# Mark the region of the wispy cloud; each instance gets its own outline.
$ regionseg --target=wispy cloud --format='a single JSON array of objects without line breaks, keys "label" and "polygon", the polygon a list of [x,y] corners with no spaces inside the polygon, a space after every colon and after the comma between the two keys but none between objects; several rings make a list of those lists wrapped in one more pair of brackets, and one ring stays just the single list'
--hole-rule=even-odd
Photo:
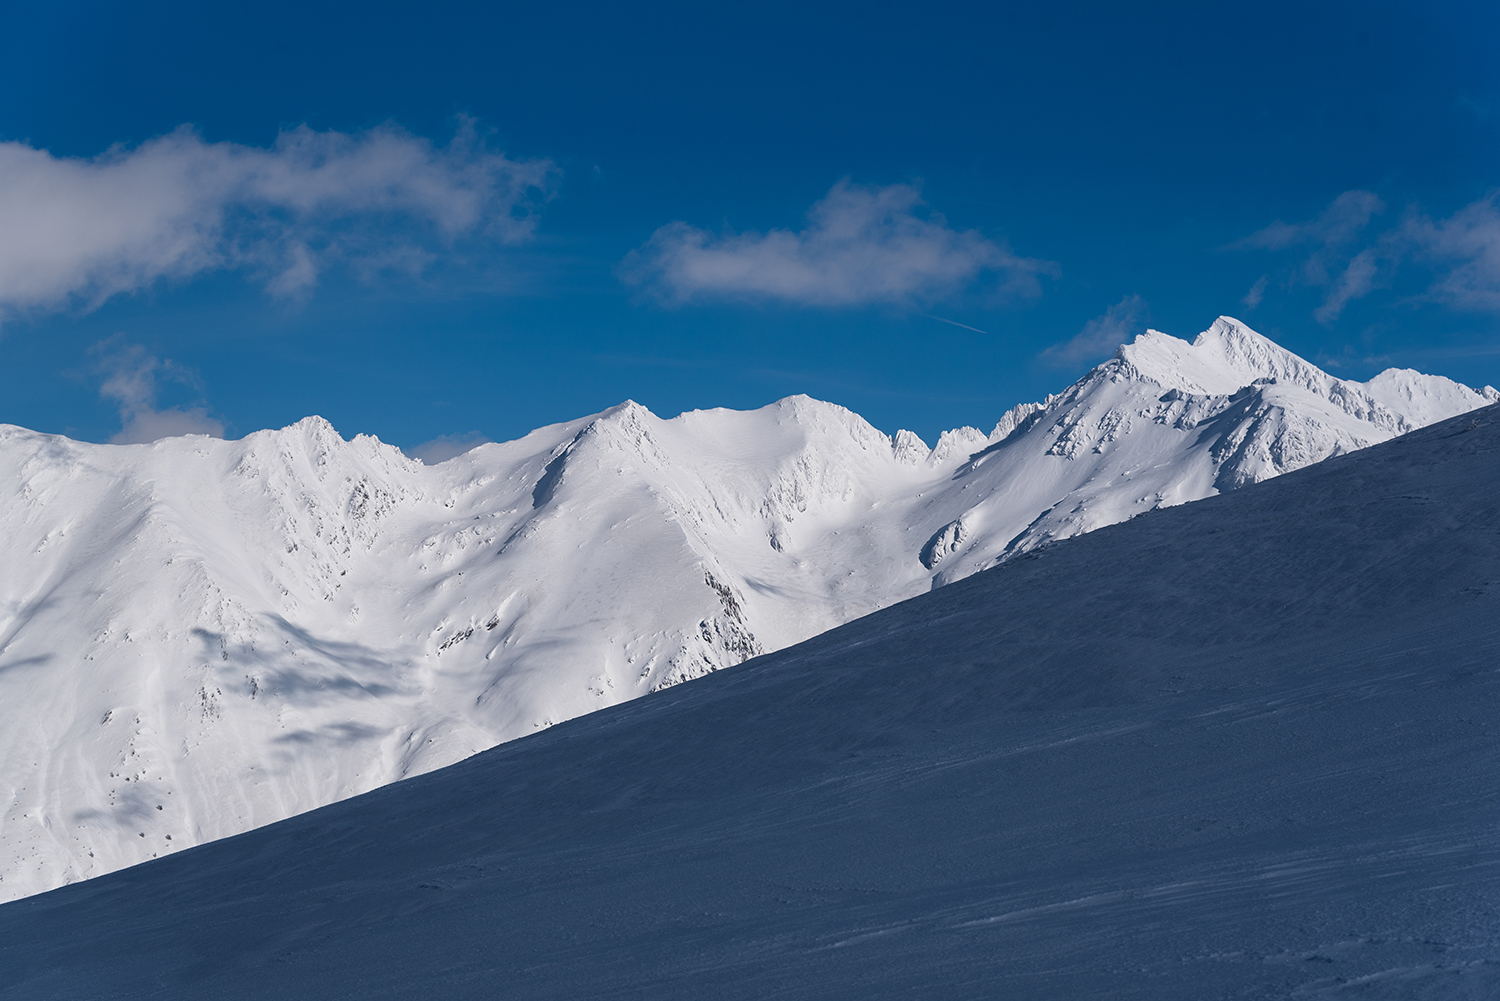
[{"label": "wispy cloud", "polygon": [[1248,309],[1252,310],[1263,301],[1265,292],[1268,285],[1268,276],[1262,275],[1252,286],[1241,300],[1242,304]]},{"label": "wispy cloud", "polygon": [[987,238],[977,231],[952,229],[940,213],[926,212],[917,186],[860,187],[844,180],[811,208],[804,230],[714,234],[680,221],[663,227],[622,263],[621,276],[671,304],[708,299],[769,300],[807,306],[840,307],[874,304],[905,305],[937,301],[966,290],[988,275],[998,289],[1025,297],[1040,294],[1039,276],[1057,273],[1053,263],[1017,256],[1004,244]]},{"label": "wispy cloud", "polygon": [[[1375,254],[1360,255],[1357,249],[1372,220],[1385,211],[1386,205],[1376,194],[1361,190],[1350,190],[1339,195],[1316,217],[1306,222],[1291,224],[1278,220],[1230,246],[1234,249],[1256,249],[1278,251],[1294,248],[1308,248],[1296,272],[1286,278],[1287,283],[1326,287],[1331,289],[1314,316],[1322,323],[1332,323],[1349,301],[1367,294],[1373,287],[1379,273]],[[1263,275],[1241,302],[1253,309],[1263,300],[1269,278]]]},{"label": "wispy cloud", "polygon": [[1148,313],[1146,302],[1139,295],[1131,294],[1112,306],[1103,314],[1087,322],[1081,331],[1071,340],[1048,347],[1039,356],[1043,361],[1058,365],[1071,365],[1110,354],[1119,346],[1143,330]]},{"label": "wispy cloud", "polygon": [[99,395],[118,406],[123,429],[111,438],[111,442],[123,444],[152,442],[165,437],[193,434],[223,437],[224,425],[211,416],[205,404],[157,409],[159,382],[168,381],[201,390],[201,384],[195,373],[171,361],[157,358],[140,345],[124,343],[119,337],[96,344],[93,350],[98,359],[98,371],[102,378]]},{"label": "wispy cloud", "polygon": [[467,452],[480,445],[490,442],[491,439],[476,431],[472,431],[465,434],[442,435],[403,451],[427,465],[434,465]]},{"label": "wispy cloud", "polygon": [[1291,247],[1311,245],[1314,250],[1304,263],[1306,279],[1317,284],[1325,284],[1329,279],[1329,266],[1347,247],[1358,240],[1373,218],[1385,211],[1385,205],[1379,197],[1369,191],[1351,190],[1340,195],[1315,218],[1304,223],[1290,224],[1277,220],[1261,230],[1237,242],[1236,246],[1243,248],[1279,250]]},{"label": "wispy cloud", "polygon": [[1441,270],[1427,292],[1427,298],[1461,309],[1500,312],[1500,212],[1497,208],[1500,192],[1472,203],[1446,219],[1435,221],[1421,215],[1411,215],[1403,228],[1403,234],[1423,260],[1434,264]]},{"label": "wispy cloud", "polygon": [[555,192],[559,172],[548,160],[515,160],[488,148],[471,122],[464,122],[451,142],[442,147],[390,125],[354,134],[315,131],[305,126],[283,132],[270,148],[206,141],[188,126],[134,147],[115,147],[92,159],[60,157],[20,142],[0,142],[0,316],[71,306],[89,309],[116,295],[138,291],[164,279],[184,279],[215,269],[244,269],[276,296],[305,295],[329,266],[340,262],[363,274],[392,269],[416,271],[459,238],[475,237],[513,244],[531,235],[539,207]]},{"label": "wispy cloud", "polygon": [[1335,321],[1349,302],[1362,298],[1375,289],[1380,278],[1382,269],[1381,265],[1392,261],[1391,255],[1380,252],[1390,245],[1388,241],[1364,250],[1351,258],[1332,283],[1323,303],[1314,312],[1314,318],[1319,322],[1326,325]]},{"label": "wispy cloud", "polygon": [[[1413,267],[1429,272],[1425,290],[1404,301],[1440,303],[1458,309],[1500,312],[1500,193],[1493,193],[1466,206],[1446,218],[1435,219],[1412,206],[1396,225],[1368,234],[1369,223],[1385,206],[1370,192],[1352,191],[1340,195],[1317,219],[1293,226],[1279,221],[1233,245],[1240,248],[1280,250],[1296,247],[1311,248],[1288,277],[1288,282],[1326,288],[1323,301],[1313,313],[1320,323],[1332,324],[1349,304],[1393,284],[1398,272]],[[1258,302],[1265,288],[1263,277],[1245,300],[1248,306]]]}]

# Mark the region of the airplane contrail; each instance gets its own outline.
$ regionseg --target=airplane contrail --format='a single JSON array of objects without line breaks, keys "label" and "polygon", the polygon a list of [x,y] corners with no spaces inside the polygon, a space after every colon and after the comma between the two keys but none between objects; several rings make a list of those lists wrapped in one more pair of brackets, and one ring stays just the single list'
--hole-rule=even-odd
[{"label": "airplane contrail", "polygon": [[989,332],[956,321],[928,314],[922,314],[924,317],[972,331],[983,334],[987,334]]}]

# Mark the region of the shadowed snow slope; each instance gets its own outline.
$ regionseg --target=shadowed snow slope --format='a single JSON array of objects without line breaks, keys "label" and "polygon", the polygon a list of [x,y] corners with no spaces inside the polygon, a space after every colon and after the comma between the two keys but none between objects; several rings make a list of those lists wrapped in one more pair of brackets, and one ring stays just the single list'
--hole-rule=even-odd
[{"label": "shadowed snow slope", "polygon": [[884,998],[1496,998],[1500,987],[1500,408],[1491,407],[1242,491],[1159,512],[1039,550],[768,656],[498,747],[455,765],[246,834],[0,907],[0,998]]},{"label": "shadowed snow slope", "polygon": [[888,437],[845,408],[797,396],[754,412],[698,411],[665,421],[633,403],[426,467],[368,436],[346,441],[318,417],[230,442],[191,436],[132,446],[89,445],[9,427],[0,428],[0,838],[0,898],[18,897],[257,826],[459,760],[481,749],[771,651],[1056,540],[1352,451],[1497,398],[1440,378],[1393,370],[1364,385],[1337,380],[1234,321],[1222,318],[1192,343],[1147,332],[1060,396],[1010,411],[990,436],[969,427],[946,433],[932,450],[909,431]]}]

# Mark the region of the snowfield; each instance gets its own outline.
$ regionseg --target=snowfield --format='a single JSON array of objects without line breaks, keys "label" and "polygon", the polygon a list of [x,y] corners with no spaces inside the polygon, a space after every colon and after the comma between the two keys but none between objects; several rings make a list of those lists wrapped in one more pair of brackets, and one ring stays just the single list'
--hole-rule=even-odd
[{"label": "snowfield", "polygon": [[0,998],[574,999],[616,997],[750,999],[992,998],[1077,999],[1495,998],[1500,991],[1500,407],[1491,407],[1276,479],[1041,548],[771,655],[515,740],[452,766],[255,831],[0,907]]},{"label": "snowfield", "polygon": [[133,446],[90,445],[5,425],[0,439],[0,899],[20,897],[254,828],[458,761],[486,748],[797,643],[861,616],[1030,553],[1049,543],[1355,451],[1499,399],[1438,377],[1393,369],[1364,384],[1338,380],[1226,317],[1191,343],[1149,331],[1063,393],[1009,411],[989,435],[969,427],[945,433],[933,448],[907,430],[888,437],[845,408],[796,396],[754,412],[696,411],[666,421],[633,403],[426,467],[369,436],[346,441],[318,417],[230,442],[192,436]]}]

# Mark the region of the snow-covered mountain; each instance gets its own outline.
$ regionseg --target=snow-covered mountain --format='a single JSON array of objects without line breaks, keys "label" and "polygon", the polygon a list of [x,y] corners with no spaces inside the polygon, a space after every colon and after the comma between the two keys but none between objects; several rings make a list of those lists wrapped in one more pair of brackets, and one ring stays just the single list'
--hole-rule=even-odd
[{"label": "snow-covered mountain", "polygon": [[753,412],[699,411],[664,420],[633,403],[426,467],[368,436],[346,441],[318,417],[230,442],[191,436],[132,446],[93,445],[3,426],[0,439],[0,899],[20,896],[248,829],[455,761],[492,745],[788,645],[1044,544],[1349,452],[1500,398],[1436,377],[1391,370],[1362,385],[1337,379],[1224,317],[1191,343],[1149,331],[1063,393],[1007,412],[989,435],[969,427],[945,433],[932,449],[908,431],[888,437],[845,408],[797,396]]},{"label": "snow-covered mountain", "polygon": [[0,1001],[316,999],[727,999],[1141,999],[1491,999],[1500,996],[1500,809],[1494,781],[1500,754],[1500,406],[1243,490],[1159,512],[1046,548],[762,658],[511,742],[449,767],[270,826],[0,908]]}]

